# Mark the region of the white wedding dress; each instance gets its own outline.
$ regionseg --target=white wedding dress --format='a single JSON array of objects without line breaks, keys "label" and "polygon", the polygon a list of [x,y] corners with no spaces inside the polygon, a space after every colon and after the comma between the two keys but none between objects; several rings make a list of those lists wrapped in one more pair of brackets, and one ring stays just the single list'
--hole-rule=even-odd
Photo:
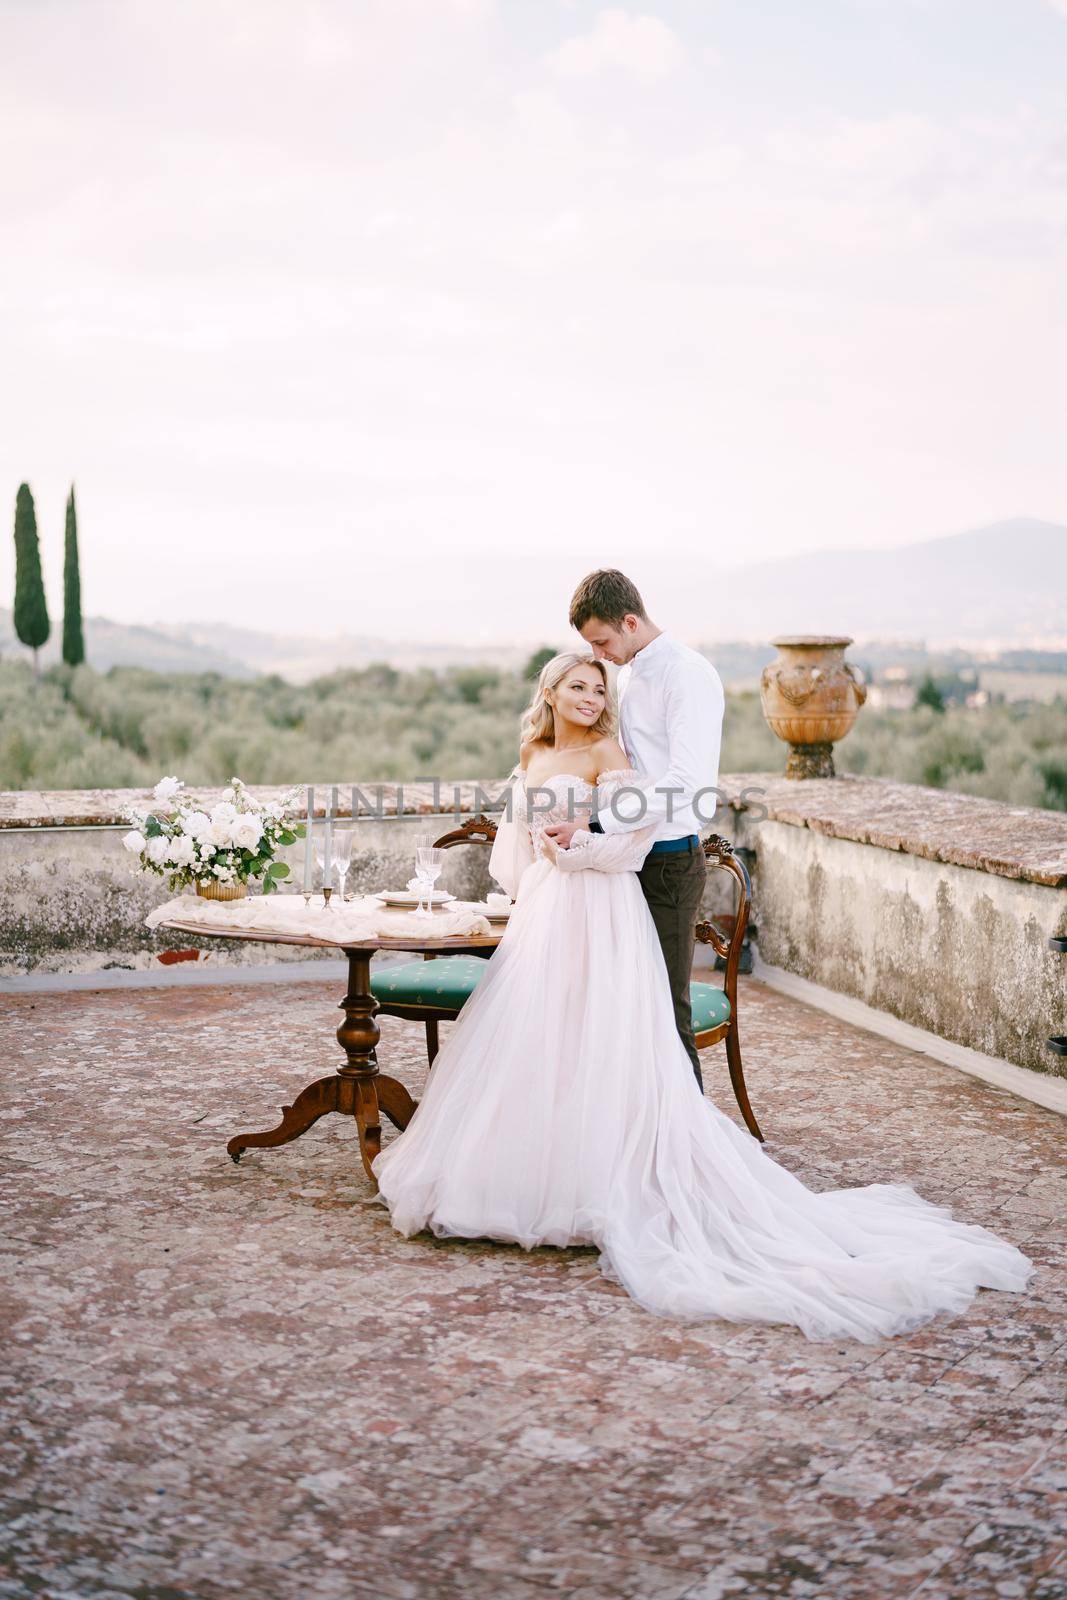
[{"label": "white wedding dress", "polygon": [[[979,1286],[1017,1292],[1027,1287],[1034,1265],[1017,1248],[897,1183],[813,1193],[768,1155],[758,1140],[701,1096],[675,1026],[663,953],[636,874],[654,829],[595,836],[582,829],[555,865],[541,850],[544,827],[593,801],[593,788],[575,775],[557,775],[539,787],[556,797],[552,810],[532,812],[519,774],[514,780],[514,820],[501,824],[489,870],[517,900],[508,927],[479,984],[446,1035],[409,1127],[378,1155],[373,1169],[395,1229],[541,1245],[596,1244],[602,1271],[649,1311],[666,1317],[794,1324],[809,1338],[873,1341],[914,1329],[937,1314],[966,1309]],[[601,775],[598,799],[603,806],[618,785],[646,781],[629,771]]]}]

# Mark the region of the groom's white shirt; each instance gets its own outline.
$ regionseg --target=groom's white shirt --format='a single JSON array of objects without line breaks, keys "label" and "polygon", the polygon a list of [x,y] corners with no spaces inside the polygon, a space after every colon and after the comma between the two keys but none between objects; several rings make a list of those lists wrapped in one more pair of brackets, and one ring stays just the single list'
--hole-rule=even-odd
[{"label": "groom's white shirt", "polygon": [[723,685],[714,666],[702,655],[662,631],[619,671],[620,739],[635,769],[657,781],[651,789],[617,796],[612,807],[597,814],[604,833],[615,833],[658,822],[653,841],[681,838],[704,830],[714,817],[718,776],[724,703]]}]

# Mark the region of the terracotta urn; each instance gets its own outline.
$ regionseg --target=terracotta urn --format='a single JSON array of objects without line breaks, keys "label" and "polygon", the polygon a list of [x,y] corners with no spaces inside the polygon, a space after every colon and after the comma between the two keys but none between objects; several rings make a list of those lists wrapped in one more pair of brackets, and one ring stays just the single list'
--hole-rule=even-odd
[{"label": "terracotta urn", "polygon": [[772,641],[779,652],[778,658],[763,669],[761,677],[761,704],[770,729],[791,747],[785,776],[797,779],[835,776],[832,745],[850,731],[868,692],[858,672],[844,660],[844,651],[853,640],[846,636],[799,636],[778,637]]}]

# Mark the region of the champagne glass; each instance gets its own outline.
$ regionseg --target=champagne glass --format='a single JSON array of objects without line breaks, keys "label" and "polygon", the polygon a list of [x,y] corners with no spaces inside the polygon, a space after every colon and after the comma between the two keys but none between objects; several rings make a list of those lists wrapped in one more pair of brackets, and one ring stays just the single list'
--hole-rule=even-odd
[{"label": "champagne glass", "polygon": [[[434,886],[444,866],[444,850],[431,846],[421,846],[416,849],[416,875],[419,881],[419,903],[415,915],[428,917],[433,915],[433,892]],[[424,884],[426,888],[427,907],[423,909],[422,901]]]},{"label": "champagne glass", "polygon": [[353,838],[353,829],[335,829],[332,842],[333,866],[337,873],[341,903],[345,902],[345,880],[350,867]]}]

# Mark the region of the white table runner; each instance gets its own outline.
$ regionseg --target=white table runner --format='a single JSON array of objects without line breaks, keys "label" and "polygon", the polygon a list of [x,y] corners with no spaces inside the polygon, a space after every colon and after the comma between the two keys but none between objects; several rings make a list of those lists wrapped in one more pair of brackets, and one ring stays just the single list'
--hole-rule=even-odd
[{"label": "white table runner", "polygon": [[[260,930],[274,934],[315,937],[337,943],[378,938],[443,938],[482,935],[494,930],[478,902],[451,902],[447,908],[435,910],[431,919],[400,909],[390,908],[368,895],[341,904],[335,897],[327,910],[321,895],[315,895],[307,907],[301,894],[278,894],[224,902],[208,900],[194,894],[184,894],[154,909],[144,920],[151,929],[163,923],[194,923],[219,932]],[[503,932],[503,923],[495,927]]]}]

